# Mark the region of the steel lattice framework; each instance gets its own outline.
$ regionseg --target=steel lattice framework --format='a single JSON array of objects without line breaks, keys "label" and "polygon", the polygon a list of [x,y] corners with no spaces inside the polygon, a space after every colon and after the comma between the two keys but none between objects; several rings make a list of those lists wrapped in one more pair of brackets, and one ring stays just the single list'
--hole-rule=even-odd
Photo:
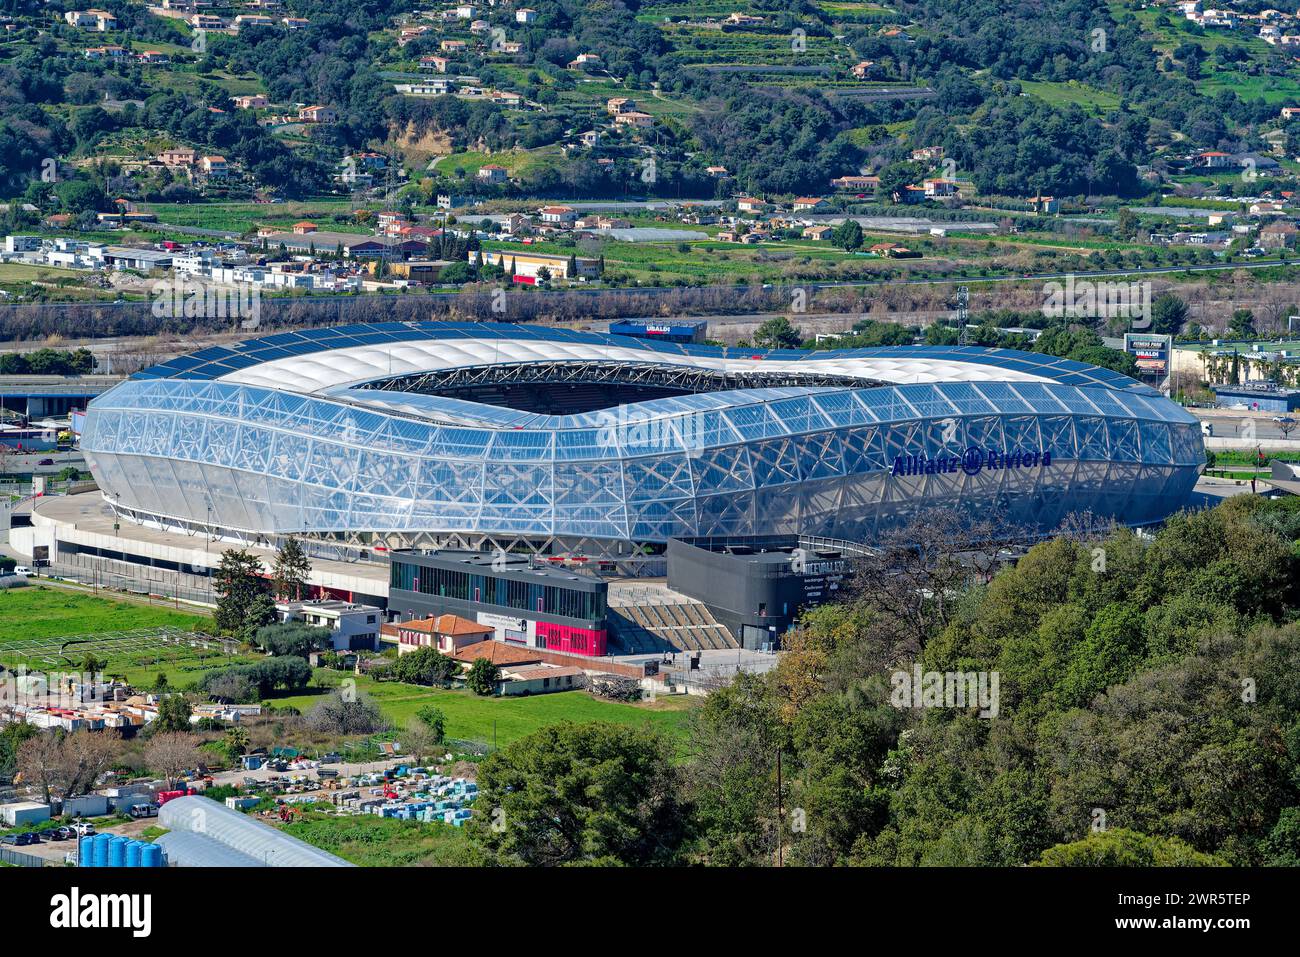
[{"label": "steel lattice framework", "polygon": [[587,384],[649,386],[676,390],[689,394],[746,389],[809,386],[834,387],[860,387],[865,383],[854,376],[763,370],[711,370],[679,365],[642,362],[555,361],[510,364],[469,366],[378,380],[369,388],[385,391],[439,395],[473,387],[520,384]]},{"label": "steel lattice framework", "polygon": [[[742,350],[660,344],[564,330],[449,323],[396,323],[287,333],[182,357],[135,376],[90,404],[81,444],[107,501],[128,519],[256,542],[303,534],[341,549],[441,545],[573,553],[644,562],[671,537],[816,535],[864,542],[924,508],[949,505],[975,514],[994,505],[1019,527],[1045,532],[1074,510],[1135,525],[1156,522],[1183,505],[1205,460],[1199,425],[1190,414],[1151,389],[1115,372],[1048,356],[976,347],[907,347],[819,352]],[[545,415],[432,394],[440,388],[508,382],[647,383],[693,393],[571,415]]]}]

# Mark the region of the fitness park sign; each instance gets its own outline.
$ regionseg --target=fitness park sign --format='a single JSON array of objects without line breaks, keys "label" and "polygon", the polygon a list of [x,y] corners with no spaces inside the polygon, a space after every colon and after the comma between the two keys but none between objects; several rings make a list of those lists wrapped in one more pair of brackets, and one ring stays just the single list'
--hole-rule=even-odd
[{"label": "fitness park sign", "polygon": [[984,471],[995,471],[1005,469],[1046,468],[1052,465],[1051,451],[1021,451],[1009,452],[1005,450],[985,449],[973,446],[960,455],[930,457],[923,455],[896,456],[890,475],[897,476],[916,476],[932,474],[954,474],[959,472],[974,477]]}]

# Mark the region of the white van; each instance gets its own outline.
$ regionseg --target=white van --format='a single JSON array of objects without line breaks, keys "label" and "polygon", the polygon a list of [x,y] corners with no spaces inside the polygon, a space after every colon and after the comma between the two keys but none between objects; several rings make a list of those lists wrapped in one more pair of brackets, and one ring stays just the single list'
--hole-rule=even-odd
[{"label": "white van", "polygon": [[1209,422],[1201,421],[1201,430],[1203,437],[1213,437],[1213,424]]}]

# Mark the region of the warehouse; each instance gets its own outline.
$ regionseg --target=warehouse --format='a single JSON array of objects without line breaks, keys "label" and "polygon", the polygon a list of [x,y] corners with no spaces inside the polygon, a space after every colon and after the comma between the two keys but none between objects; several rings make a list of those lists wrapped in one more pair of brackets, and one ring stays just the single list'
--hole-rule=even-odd
[{"label": "warehouse", "polygon": [[172,832],[158,842],[163,845],[170,865],[181,866],[350,867],[350,863],[204,796],[193,795],[171,799],[159,809],[158,825]]}]

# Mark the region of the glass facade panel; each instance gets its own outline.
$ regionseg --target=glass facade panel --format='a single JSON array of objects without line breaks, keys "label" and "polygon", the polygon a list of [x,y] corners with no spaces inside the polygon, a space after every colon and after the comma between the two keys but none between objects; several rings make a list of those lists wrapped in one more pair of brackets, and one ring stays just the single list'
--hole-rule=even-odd
[{"label": "glass facade panel", "polygon": [[[694,534],[871,534],[928,502],[952,501],[976,511],[1001,503],[1031,523],[1045,523],[1067,510],[1087,510],[1124,521],[1153,520],[1181,506],[1205,457],[1198,424],[1185,410],[1116,373],[1049,357],[991,349],[922,347],[761,354],[763,359],[814,371],[822,359],[879,364],[880,373],[932,363],[935,378],[951,363],[971,380],[803,389],[788,386],[690,395],[573,415],[540,415],[433,396],[366,390],[352,382],[307,396],[283,388],[216,379],[292,353],[327,371],[326,349],[430,339],[470,351],[476,342],[528,340],[540,349],[607,343],[596,334],[514,327],[503,329],[451,323],[383,323],[281,334],[233,349],[213,348],[157,366],[94,400],[85,421],[82,448],[106,498],[154,517],[253,532],[464,532],[650,540]],[[924,468],[927,460],[965,456],[972,447],[983,453],[1051,453],[1051,463],[967,474]],[[619,340],[619,350],[653,358],[703,356],[751,360],[752,352]],[[898,465],[920,457],[921,475],[899,474]],[[1043,381],[995,381],[1008,369]]]}]

